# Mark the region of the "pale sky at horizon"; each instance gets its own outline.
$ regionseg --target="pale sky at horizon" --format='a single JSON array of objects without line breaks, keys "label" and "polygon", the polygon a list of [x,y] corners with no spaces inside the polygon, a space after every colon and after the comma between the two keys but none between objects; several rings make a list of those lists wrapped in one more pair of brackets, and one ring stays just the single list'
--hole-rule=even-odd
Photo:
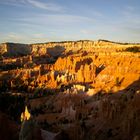
[{"label": "pale sky at horizon", "polygon": [[82,39],[94,40],[103,39],[122,42],[140,42],[140,0],[0,0],[0,43],[5,42],[33,43],[42,42],[56,41],[75,40],[84,40]]}]

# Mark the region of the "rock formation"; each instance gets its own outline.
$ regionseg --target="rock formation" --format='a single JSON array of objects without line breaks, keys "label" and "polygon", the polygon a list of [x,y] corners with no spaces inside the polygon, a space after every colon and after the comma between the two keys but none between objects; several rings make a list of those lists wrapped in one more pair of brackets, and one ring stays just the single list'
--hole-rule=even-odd
[{"label": "rock formation", "polygon": [[25,110],[21,115],[21,122],[25,121],[30,119],[31,116],[28,110],[27,106],[26,105]]},{"label": "rock formation", "polygon": [[[140,44],[119,43],[102,40],[94,41],[85,40],[81,41],[54,42],[26,45],[10,43],[4,43],[0,45],[0,87],[1,91],[0,98],[4,105],[0,106],[0,110],[6,113],[10,112],[11,118],[18,122],[19,118],[23,121],[20,132],[20,140],[33,139],[46,139],[49,137],[56,140],[66,139],[79,140],[102,140],[106,139],[115,140],[121,139],[124,140],[139,139],[140,135],[140,126],[138,122],[140,121],[140,109],[139,105],[140,97],[140,50],[139,52]],[[27,107],[23,109],[25,98],[28,98],[28,105],[31,109],[29,114]],[[20,111],[16,112],[17,107],[20,107]],[[9,102],[7,105],[4,101]],[[21,99],[21,103],[17,101]],[[6,101],[5,97],[9,98]],[[31,112],[32,117],[29,117]],[[23,112],[20,117],[21,112]]]}]

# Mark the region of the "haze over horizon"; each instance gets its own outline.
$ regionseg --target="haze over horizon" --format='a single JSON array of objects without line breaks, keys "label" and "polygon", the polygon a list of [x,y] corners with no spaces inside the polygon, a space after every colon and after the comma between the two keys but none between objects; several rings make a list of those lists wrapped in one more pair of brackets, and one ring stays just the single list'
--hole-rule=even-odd
[{"label": "haze over horizon", "polygon": [[0,42],[10,42],[29,43],[44,42],[53,41],[74,40],[78,40],[85,39],[92,40],[105,39],[114,41],[127,42],[140,42],[140,1],[136,0],[117,0],[119,1],[113,0],[79,0],[77,1],[73,0],[69,1],[63,0],[0,0]]}]

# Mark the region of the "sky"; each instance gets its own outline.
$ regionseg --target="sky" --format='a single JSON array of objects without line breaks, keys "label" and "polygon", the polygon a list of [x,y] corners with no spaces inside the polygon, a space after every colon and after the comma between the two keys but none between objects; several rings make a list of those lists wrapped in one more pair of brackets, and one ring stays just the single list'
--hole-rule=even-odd
[{"label": "sky", "polygon": [[140,42],[140,0],[0,0],[0,43],[7,42],[30,43],[34,43],[54,41],[77,40],[95,40],[102,39],[120,42]]}]

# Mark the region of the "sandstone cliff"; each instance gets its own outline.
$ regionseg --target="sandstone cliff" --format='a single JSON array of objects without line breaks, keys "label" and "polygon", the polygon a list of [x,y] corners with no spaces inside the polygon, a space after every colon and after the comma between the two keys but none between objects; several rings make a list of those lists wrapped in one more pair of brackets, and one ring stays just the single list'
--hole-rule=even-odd
[{"label": "sandstone cliff", "polygon": [[140,44],[124,43],[119,43],[103,40],[94,41],[86,40],[81,40],[79,41],[71,41],[59,42],[55,42],[32,44],[27,45],[27,44],[9,43],[4,43],[0,44],[0,54],[3,55],[5,55],[4,54],[13,56],[16,55],[26,55],[32,53],[30,54],[37,55],[44,55],[48,54],[52,56],[60,56],[63,52],[64,54],[71,53],[75,53],[78,51],[84,51],[84,50],[88,52],[114,52],[125,49],[126,48],[135,46],[140,47]]},{"label": "sandstone cliff", "polygon": [[[79,41],[73,42],[75,41],[57,42],[44,43],[36,44],[31,44],[32,51],[30,51],[34,54],[38,54],[43,55],[50,52],[50,51],[55,49],[56,50],[53,54],[54,56],[59,54],[60,53],[60,47],[63,53],[76,53],[78,51],[84,51],[84,50],[88,52],[114,52],[125,49],[125,48],[130,47],[136,46],[140,47],[140,44],[118,43],[102,40],[95,41],[83,40],[84,41]],[[58,47],[59,49],[57,49]]]},{"label": "sandstone cliff", "polygon": [[[71,42],[73,41],[65,42],[56,42],[40,44],[23,45],[17,44],[3,44],[3,47],[1,47],[1,54],[3,55],[7,54],[15,56],[23,54],[28,54],[28,56],[13,58],[3,59],[0,65],[3,70],[13,67],[11,71],[1,72],[1,80],[9,77],[9,81],[10,85],[22,83],[22,84],[32,88],[33,90],[35,87],[44,88],[59,88],[63,85],[76,84],[84,84],[87,90],[91,90],[88,87],[90,86],[94,94],[101,90],[103,90],[107,92],[116,91],[126,88],[129,85],[140,78],[140,68],[139,64],[140,60],[140,54],[138,51],[137,53],[122,51],[130,47],[136,46],[140,49],[140,44],[129,44],[117,43],[101,40],[98,41],[83,41]],[[33,77],[37,81],[32,81]],[[18,67],[21,69],[14,69]],[[20,83],[19,78],[21,81]]]},{"label": "sandstone cliff", "polygon": [[[140,100],[140,50],[140,44],[117,43],[103,40],[95,41],[90,41],[86,40],[82,41],[55,42],[39,44],[22,45],[18,44],[2,44],[0,48],[1,59],[0,60],[0,88],[1,92],[0,96],[1,102],[0,110],[4,111],[17,121],[20,119],[20,115],[23,110],[22,108],[24,104],[27,105],[30,110],[31,115],[43,129],[48,130],[43,132],[44,136],[48,131],[52,134],[59,132],[63,129],[65,133],[62,135],[57,136],[56,140],[59,140],[64,138],[64,134],[68,134],[69,138],[72,140],[103,140],[105,139],[116,140],[120,139],[125,140],[139,139],[140,135],[140,127],[139,123],[140,119],[140,108],[139,104]],[[35,126],[32,133],[37,140],[41,133],[40,129]],[[31,134],[29,129],[22,134],[23,129],[21,129],[21,138],[24,134],[26,135]],[[31,123],[26,121],[27,127]],[[4,127],[3,135],[7,131]],[[9,134],[14,131],[9,130]],[[5,125],[12,129],[11,126]]]},{"label": "sandstone cliff", "polygon": [[8,57],[13,56],[19,56],[26,55],[30,54],[31,50],[29,46],[25,44],[11,43],[2,43],[4,44],[0,44],[0,55],[6,56],[10,56]]}]

